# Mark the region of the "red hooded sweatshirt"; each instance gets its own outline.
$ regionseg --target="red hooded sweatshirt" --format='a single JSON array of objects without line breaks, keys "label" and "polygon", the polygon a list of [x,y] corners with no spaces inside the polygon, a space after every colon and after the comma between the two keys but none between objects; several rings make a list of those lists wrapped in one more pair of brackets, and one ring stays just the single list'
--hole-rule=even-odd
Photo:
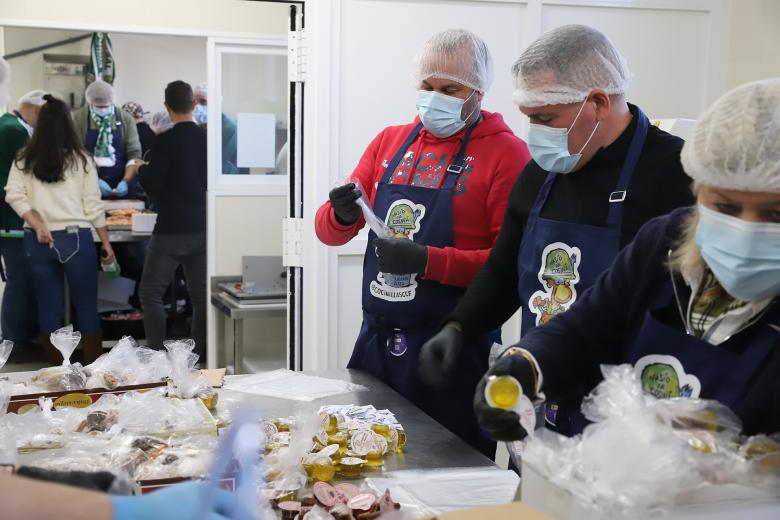
[{"label": "red hooded sweatshirt", "polygon": [[[482,111],[482,120],[472,132],[466,152],[466,166],[456,185],[453,201],[454,247],[439,248],[428,246],[428,262],[424,277],[448,285],[467,287],[486,260],[498,235],[511,189],[516,179],[531,157],[526,144],[512,133],[500,114]],[[412,143],[392,177],[392,183],[440,188],[445,171],[459,148],[466,130],[447,138],[439,139],[423,128],[416,140]],[[360,182],[373,205],[377,184],[381,181],[385,169],[407,136],[419,121],[418,116],[412,124],[385,128],[368,146],[353,173],[352,179]],[[356,236],[366,223],[362,215],[354,225],[344,226],[337,221],[331,205],[329,200],[319,208],[315,220],[315,227],[318,238],[326,245],[334,246],[343,245]]]}]

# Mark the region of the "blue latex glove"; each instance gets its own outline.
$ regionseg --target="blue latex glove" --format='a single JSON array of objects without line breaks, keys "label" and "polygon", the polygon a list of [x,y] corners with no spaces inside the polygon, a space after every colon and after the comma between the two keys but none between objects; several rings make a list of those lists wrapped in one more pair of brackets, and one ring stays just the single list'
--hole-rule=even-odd
[{"label": "blue latex glove", "polygon": [[255,520],[252,516],[241,507],[234,494],[222,489],[217,490],[211,511],[202,511],[202,497],[206,491],[209,483],[201,482],[188,482],[173,486],[141,496],[115,496],[111,498],[113,520],[195,520],[203,518],[210,520]]},{"label": "blue latex glove", "polygon": [[115,190],[116,190],[116,195],[122,197],[127,195],[128,193],[128,188],[129,190],[127,183],[123,180],[118,183],[118,184]]},{"label": "blue latex glove", "polygon": [[99,179],[99,185],[100,191],[102,196],[108,196],[113,194],[112,189],[108,183],[102,179]]}]

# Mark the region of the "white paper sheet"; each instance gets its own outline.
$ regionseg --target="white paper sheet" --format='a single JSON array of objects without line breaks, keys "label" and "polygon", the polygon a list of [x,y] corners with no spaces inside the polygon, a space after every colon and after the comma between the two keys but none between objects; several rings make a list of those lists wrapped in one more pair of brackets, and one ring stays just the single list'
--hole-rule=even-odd
[{"label": "white paper sheet", "polygon": [[344,381],[313,376],[284,369],[269,372],[250,375],[226,376],[224,388],[241,392],[278,398],[309,402],[325,397],[368,389],[363,386]]},{"label": "white paper sheet", "polygon": [[501,469],[497,467],[487,468],[459,468],[435,470],[412,470],[391,472],[380,478],[367,478],[366,483],[379,493],[389,488],[394,499],[401,504],[401,510],[411,511],[420,515],[437,515],[445,512],[469,508],[505,504],[511,502],[515,496],[520,480],[514,472]]},{"label": "white paper sheet", "polygon": [[276,122],[275,115],[270,113],[237,113],[237,166],[241,168],[250,168],[254,167],[267,168],[274,168],[276,156],[275,152]]}]

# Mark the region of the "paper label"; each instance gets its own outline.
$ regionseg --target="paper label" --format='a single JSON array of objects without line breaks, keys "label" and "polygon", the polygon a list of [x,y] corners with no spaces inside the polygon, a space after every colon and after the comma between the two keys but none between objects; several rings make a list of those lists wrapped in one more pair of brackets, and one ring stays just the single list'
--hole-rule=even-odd
[{"label": "paper label", "polygon": [[71,393],[62,396],[56,399],[53,404],[54,408],[57,409],[68,407],[77,408],[86,408],[92,404],[92,400],[89,395],[82,393]]}]

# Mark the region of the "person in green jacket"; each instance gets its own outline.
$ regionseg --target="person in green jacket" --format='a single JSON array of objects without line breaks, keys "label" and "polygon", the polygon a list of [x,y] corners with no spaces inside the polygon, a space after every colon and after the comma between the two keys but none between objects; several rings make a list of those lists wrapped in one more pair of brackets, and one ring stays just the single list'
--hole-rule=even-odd
[{"label": "person in green jacket", "polygon": [[[17,344],[28,342],[37,336],[37,310],[31,277],[28,271],[22,244],[23,230],[23,221],[2,197],[0,201],[0,254],[4,268],[5,285],[0,312],[0,326],[3,338],[13,341]],[[20,98],[16,109],[0,116],[0,191],[5,188],[11,167],[19,150],[24,147],[33,132],[41,107],[45,102],[43,98],[47,93],[42,90],[32,90]]]}]

